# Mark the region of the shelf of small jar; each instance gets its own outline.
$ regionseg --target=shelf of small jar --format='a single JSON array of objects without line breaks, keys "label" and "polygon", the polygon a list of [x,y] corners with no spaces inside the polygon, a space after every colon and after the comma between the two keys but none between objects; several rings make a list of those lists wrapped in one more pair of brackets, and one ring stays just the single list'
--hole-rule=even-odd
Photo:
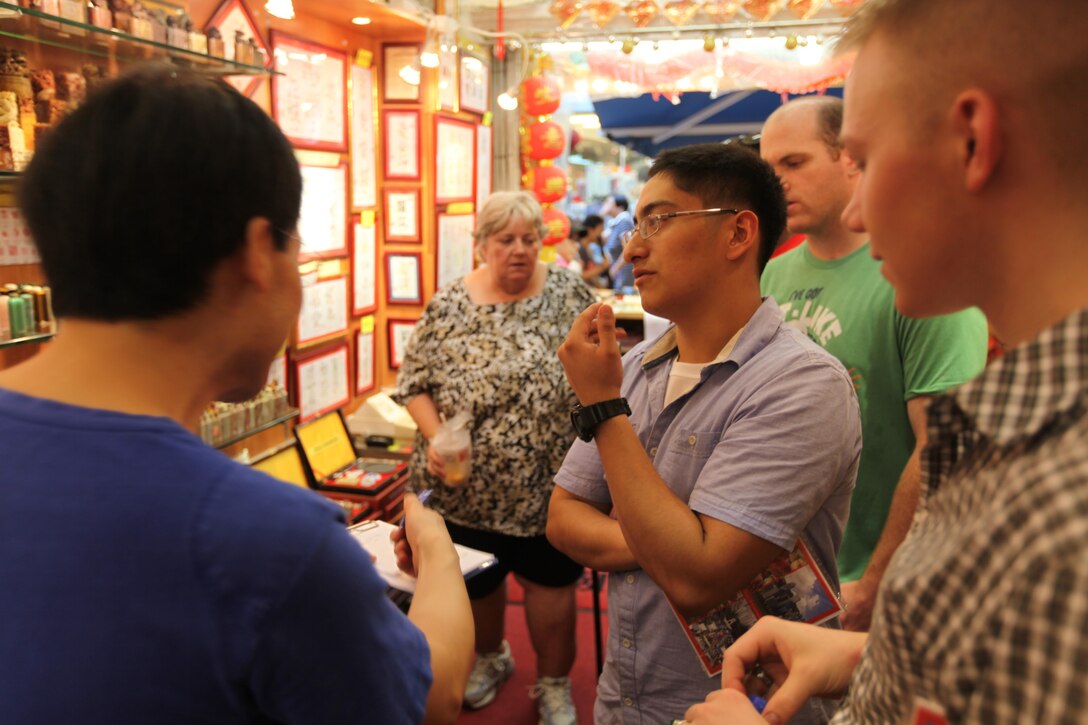
[{"label": "shelf of small jar", "polygon": [[0,2],[0,36],[72,51],[85,55],[116,60],[122,63],[138,63],[152,61],[172,61],[187,69],[212,75],[253,75],[278,73],[259,65],[246,64],[127,33],[120,30],[102,27],[6,2]]},{"label": "shelf of small jar", "polygon": [[21,337],[9,340],[0,341],[0,348],[12,347],[25,344],[45,342],[53,338],[55,333],[50,332]]},{"label": "shelf of small jar", "polygon": [[212,444],[215,448],[222,449],[246,439],[259,433],[284,423],[299,416],[300,412],[298,409],[291,409],[285,414],[251,429],[242,432],[242,433],[219,442]]}]

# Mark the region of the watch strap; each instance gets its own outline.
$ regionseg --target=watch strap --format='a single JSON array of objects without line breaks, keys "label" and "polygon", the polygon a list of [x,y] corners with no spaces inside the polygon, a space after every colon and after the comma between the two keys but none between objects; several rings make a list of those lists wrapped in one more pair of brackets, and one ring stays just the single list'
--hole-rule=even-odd
[{"label": "watch strap", "polygon": [[626,399],[622,397],[603,401],[586,406],[576,405],[571,414],[572,423],[579,438],[587,442],[592,440],[599,425],[610,418],[620,415],[631,415],[631,409]]}]

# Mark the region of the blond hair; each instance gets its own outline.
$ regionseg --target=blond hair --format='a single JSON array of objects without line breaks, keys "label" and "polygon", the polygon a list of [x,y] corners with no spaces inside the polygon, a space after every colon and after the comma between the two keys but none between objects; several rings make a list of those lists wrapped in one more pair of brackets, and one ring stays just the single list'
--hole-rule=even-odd
[{"label": "blond hair", "polygon": [[504,229],[515,219],[525,222],[533,226],[541,240],[546,236],[546,228],[543,221],[541,206],[532,195],[524,191],[503,191],[493,193],[485,202],[479,211],[473,236],[477,251],[480,251],[488,238]]},{"label": "blond hair", "polygon": [[1088,27],[1088,3],[1083,0],[1034,0],[1029,4],[1004,0],[868,0],[850,20],[836,47],[837,52],[861,50],[876,36],[892,54],[906,75],[901,91],[909,95],[921,127],[936,122],[960,92],[969,87],[981,88],[1007,109],[1014,109],[1026,118],[1034,142],[1064,178],[1088,187],[1088,134],[1084,133],[1085,100],[1088,96],[1088,44],[1084,40],[1084,29]]}]

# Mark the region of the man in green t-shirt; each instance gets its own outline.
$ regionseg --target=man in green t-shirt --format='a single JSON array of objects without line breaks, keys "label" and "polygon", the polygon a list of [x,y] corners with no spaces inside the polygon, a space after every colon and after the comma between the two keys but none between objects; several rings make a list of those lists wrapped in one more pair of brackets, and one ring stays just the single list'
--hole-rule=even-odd
[{"label": "man in green t-shirt", "polygon": [[804,244],[771,261],[762,276],[762,291],[779,301],[786,323],[798,327],[845,364],[855,382],[861,410],[863,445],[856,487],[838,561],[846,610],[842,620],[846,629],[867,630],[878,586],[890,559],[909,528],[920,496],[919,454],[925,443],[925,409],[930,396],[969,380],[982,370],[986,360],[987,324],[977,308],[931,319],[908,319],[895,310],[893,288],[881,275],[879,263],[870,256],[867,235],[849,231],[840,218],[851,197],[857,173],[839,145],[843,101],[833,96],[795,100],[776,110],[764,123],[760,154],[774,167],[786,190],[789,231],[808,236]]}]

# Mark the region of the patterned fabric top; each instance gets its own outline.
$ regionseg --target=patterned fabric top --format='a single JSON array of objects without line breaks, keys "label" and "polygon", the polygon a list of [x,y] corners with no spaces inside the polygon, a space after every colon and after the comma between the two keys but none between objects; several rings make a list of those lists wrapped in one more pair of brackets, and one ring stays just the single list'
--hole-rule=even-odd
[{"label": "patterned fabric top", "polygon": [[944,707],[949,722],[1074,724],[1088,722],[1088,682],[1084,675],[1088,654],[1088,419],[1088,312],[1085,308],[995,362],[978,379],[936,399],[928,412],[929,445],[923,458],[924,504],[909,536],[895,556],[884,579],[871,634],[845,703],[834,724],[903,722],[917,697]]},{"label": "patterned fabric top", "polygon": [[447,418],[462,409],[472,414],[472,471],[470,481],[456,489],[445,485],[426,472],[426,441],[417,433],[411,489],[434,488],[430,505],[456,524],[516,536],[543,535],[553,478],[574,438],[568,412],[576,401],[556,353],[577,316],[595,299],[577,274],[550,267],[542,293],[531,298],[503,304],[477,305],[471,300],[462,278],[436,293],[414,331],[399,373],[394,399],[403,404],[418,394],[428,393]]}]

